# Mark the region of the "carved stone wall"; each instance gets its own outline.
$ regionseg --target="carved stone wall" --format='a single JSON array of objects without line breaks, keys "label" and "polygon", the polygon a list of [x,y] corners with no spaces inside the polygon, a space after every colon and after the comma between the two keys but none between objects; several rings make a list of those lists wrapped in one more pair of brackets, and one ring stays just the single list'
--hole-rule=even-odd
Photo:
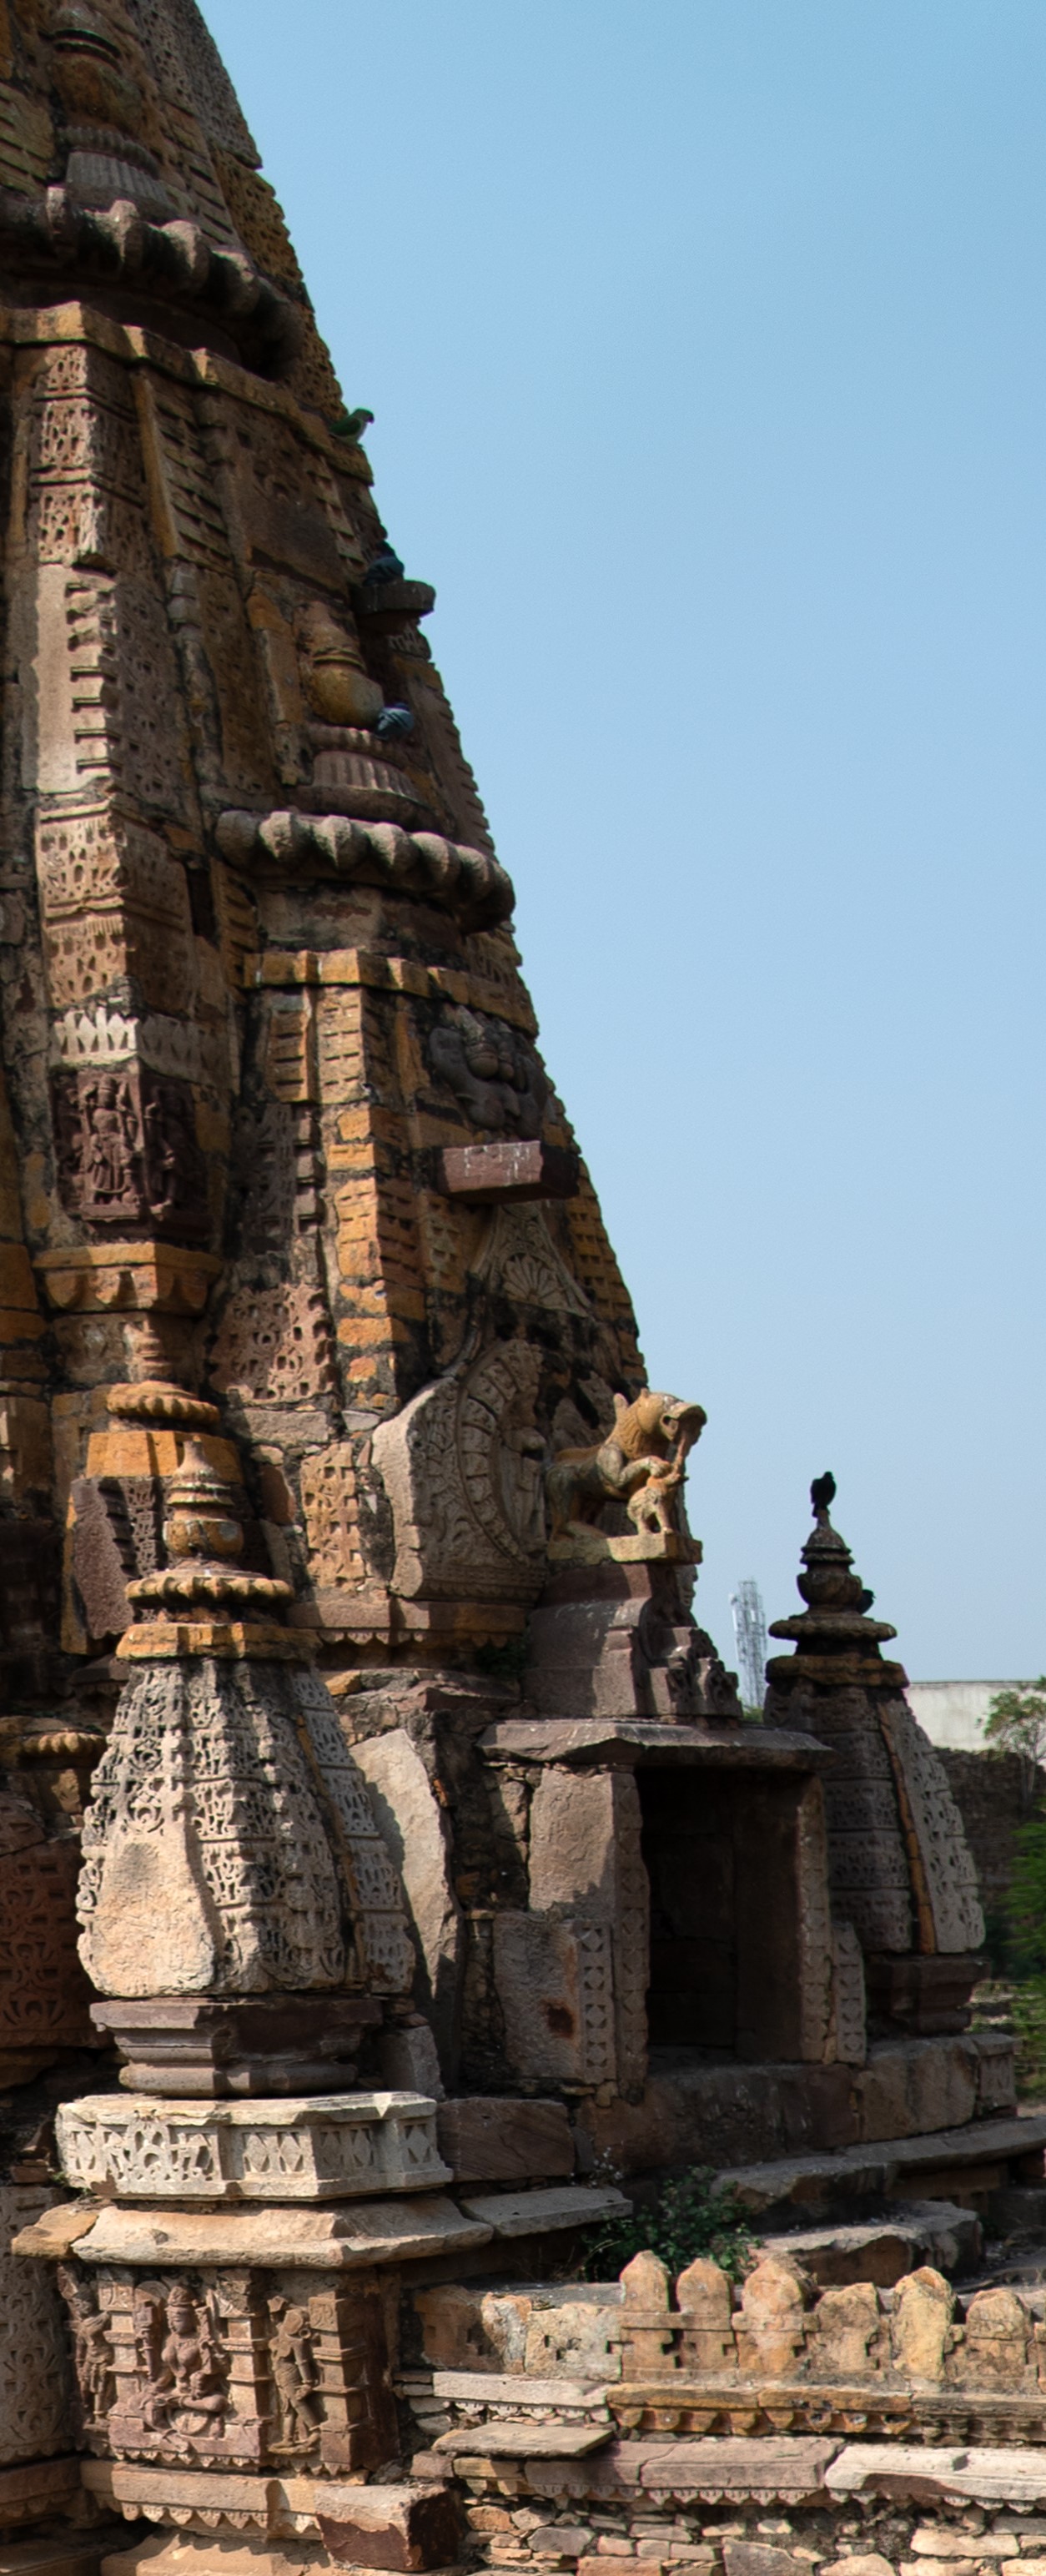
[{"label": "carved stone wall", "polygon": [[4,2326],[0,2341],[0,2467],[51,2456],[70,2448],[71,2386],[61,2304],[53,2277],[43,2266],[23,2262],[10,2252],[12,2237],[56,2203],[57,2194],[44,2188],[0,2186],[0,2313]]}]

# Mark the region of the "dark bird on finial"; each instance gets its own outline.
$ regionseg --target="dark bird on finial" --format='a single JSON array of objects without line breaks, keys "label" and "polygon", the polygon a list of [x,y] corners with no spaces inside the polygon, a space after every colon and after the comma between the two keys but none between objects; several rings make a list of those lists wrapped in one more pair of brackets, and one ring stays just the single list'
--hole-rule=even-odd
[{"label": "dark bird on finial", "polygon": [[834,1477],[829,1471],[813,1480],[810,1490],[811,1501],[817,1522],[827,1521],[831,1505],[837,1490]]},{"label": "dark bird on finial", "polygon": [[358,442],[366,429],[374,420],[374,413],[367,408],[361,407],[353,410],[343,409],[333,424],[333,431],[335,435],[346,440]]},{"label": "dark bird on finial", "polygon": [[376,720],[374,729],[382,740],[388,741],[403,740],[413,732],[415,725],[415,716],[409,708],[400,704],[391,704],[382,708]]},{"label": "dark bird on finial", "polygon": [[867,1615],[874,1603],[875,1596],[874,1591],[865,1587],[861,1592],[858,1607],[861,1615]]},{"label": "dark bird on finial", "polygon": [[368,589],[405,578],[405,565],[387,540],[382,543],[377,553],[366,569],[363,581],[363,588]]}]

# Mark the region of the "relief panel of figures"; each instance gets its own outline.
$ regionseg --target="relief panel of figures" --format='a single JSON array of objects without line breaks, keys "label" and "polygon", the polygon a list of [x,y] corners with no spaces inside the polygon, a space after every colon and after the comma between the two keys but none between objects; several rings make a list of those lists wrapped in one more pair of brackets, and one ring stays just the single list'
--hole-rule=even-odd
[{"label": "relief panel of figures", "polygon": [[150,2277],[74,2264],[63,2265],[58,2275],[69,2318],[83,2430],[90,2448],[101,2456],[246,2468],[283,2463],[329,2475],[372,2467],[395,2450],[396,2434],[380,2296],[371,2288],[326,2287],[313,2275],[272,2276],[253,2271]]}]

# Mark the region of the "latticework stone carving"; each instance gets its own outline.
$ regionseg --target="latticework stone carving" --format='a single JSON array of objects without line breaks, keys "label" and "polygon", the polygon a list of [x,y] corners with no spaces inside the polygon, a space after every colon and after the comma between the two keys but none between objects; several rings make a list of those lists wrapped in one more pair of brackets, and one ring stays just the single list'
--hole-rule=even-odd
[{"label": "latticework stone carving", "polygon": [[375,1825],[365,1785],[350,1757],[328,1697],[318,1679],[286,1665],[203,1660],[146,1664],[126,1684],[86,1822],[79,1906],[84,1964],[103,1994],[242,1993],[367,1985],[396,1994],[409,1985],[414,1963],[395,1876]]}]

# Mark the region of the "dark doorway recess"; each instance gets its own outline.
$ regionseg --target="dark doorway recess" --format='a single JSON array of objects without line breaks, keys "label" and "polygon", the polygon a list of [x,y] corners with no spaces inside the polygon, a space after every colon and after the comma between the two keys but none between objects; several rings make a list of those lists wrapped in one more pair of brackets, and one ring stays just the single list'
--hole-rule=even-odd
[{"label": "dark doorway recess", "polygon": [[651,1885],[650,1976],[647,2002],[650,2047],[707,2051],[716,2056],[797,2061],[801,2056],[800,1810],[807,1782],[800,1777],[652,1768],[637,1772],[642,1814],[642,1854]]}]

